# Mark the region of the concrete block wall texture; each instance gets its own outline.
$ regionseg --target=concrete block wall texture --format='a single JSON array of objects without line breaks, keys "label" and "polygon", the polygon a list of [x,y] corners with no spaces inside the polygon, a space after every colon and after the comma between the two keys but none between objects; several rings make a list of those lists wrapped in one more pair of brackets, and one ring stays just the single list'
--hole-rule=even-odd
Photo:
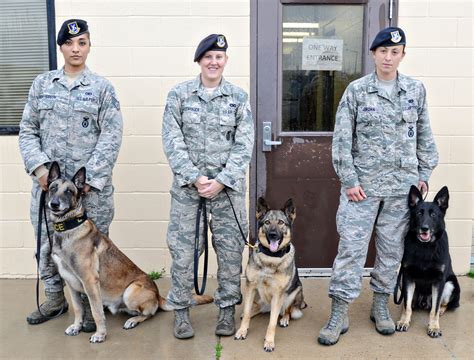
[{"label": "concrete block wall texture", "polygon": [[[110,79],[114,85],[120,98],[124,120],[124,135],[122,148],[114,173],[116,213],[110,234],[115,243],[145,271],[166,269],[168,275],[171,262],[166,245],[166,230],[169,217],[169,192],[172,176],[161,147],[161,122],[166,96],[171,87],[198,74],[200,69],[192,60],[197,42],[209,33],[218,32],[226,34],[230,45],[228,52],[229,60],[224,75],[231,81],[249,91],[250,81],[250,0],[92,0],[86,1],[56,0],[56,23],[57,29],[67,18],[78,17],[86,19],[90,26],[92,47],[87,64],[92,70]],[[447,222],[455,271],[461,273],[468,272],[472,233],[473,162],[472,37],[472,1],[407,0],[400,3],[399,24],[406,30],[408,39],[407,54],[400,71],[423,80],[427,88],[432,125],[440,151],[441,163],[432,175],[430,199],[442,185],[448,185],[451,192],[451,202]],[[35,271],[33,230],[29,220],[29,204],[31,181],[24,171],[18,148],[18,136],[1,136],[0,142],[0,277],[34,277]],[[211,248],[209,274],[216,274],[216,261]],[[61,67],[62,55],[58,52]]]},{"label": "concrete block wall texture", "polygon": [[450,250],[456,272],[463,273],[469,270],[473,237],[473,193],[474,189],[473,176],[473,142],[474,138],[473,123],[473,87],[474,83],[473,50],[473,20],[474,2],[470,0],[409,0],[400,2],[399,25],[405,30],[407,37],[407,54],[400,67],[400,71],[423,81],[426,86],[431,123],[440,154],[440,163],[433,173],[430,183],[429,199],[433,198],[436,193],[442,186],[447,185],[450,191],[450,207],[447,213],[447,226],[450,242]]}]

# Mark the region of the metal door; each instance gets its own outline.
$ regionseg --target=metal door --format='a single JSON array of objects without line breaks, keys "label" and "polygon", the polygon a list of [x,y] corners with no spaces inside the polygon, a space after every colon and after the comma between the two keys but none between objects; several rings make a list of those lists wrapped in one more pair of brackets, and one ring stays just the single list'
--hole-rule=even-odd
[{"label": "metal door", "polygon": [[[338,239],[335,220],[339,199],[340,185],[332,165],[331,146],[335,115],[339,101],[347,85],[353,80],[372,70],[368,56],[368,42],[379,29],[387,25],[379,13],[386,11],[379,6],[370,8],[365,0],[325,1],[254,0],[252,4],[251,17],[252,42],[251,93],[253,111],[257,127],[256,151],[251,168],[251,214],[255,214],[255,202],[259,196],[264,196],[272,207],[281,207],[289,197],[293,198],[297,214],[294,226],[294,243],[297,249],[297,267],[311,273],[323,273],[331,267],[337,251]],[[373,264],[373,246],[366,266]],[[255,234],[255,221],[251,222],[251,233]],[[383,1],[373,1],[380,5]]]}]

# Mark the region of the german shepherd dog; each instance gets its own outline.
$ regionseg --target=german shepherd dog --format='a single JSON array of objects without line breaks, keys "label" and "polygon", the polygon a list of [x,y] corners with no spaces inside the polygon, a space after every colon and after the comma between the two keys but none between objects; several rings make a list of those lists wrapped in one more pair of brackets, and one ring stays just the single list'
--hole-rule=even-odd
[{"label": "german shepherd dog", "polygon": [[396,292],[401,283],[401,298],[395,302],[400,305],[402,298],[404,302],[404,311],[396,326],[397,331],[407,331],[409,327],[413,308],[418,308],[430,310],[429,324],[427,332],[430,337],[435,338],[442,335],[439,323],[439,317],[448,309],[453,309],[459,307],[460,293],[460,286],[453,271],[449,251],[448,237],[446,232],[444,219],[449,201],[449,192],[446,186],[439,191],[432,202],[424,202],[421,194],[416,186],[412,186],[409,193],[410,227],[405,239],[404,253],[398,278]]},{"label": "german shepherd dog", "polygon": [[303,315],[302,311],[306,306],[303,296],[302,284],[298,276],[298,272],[295,263],[295,247],[291,244],[292,236],[292,225],[297,214],[291,198],[287,201],[282,210],[270,210],[267,204],[263,198],[259,198],[257,208],[258,232],[257,249],[251,252],[245,274],[247,290],[244,300],[244,307],[241,325],[235,336],[235,340],[242,340],[246,338],[251,318],[259,313],[270,312],[270,320],[267,330],[264,343],[264,351],[271,352],[275,347],[275,330],[279,315],[282,315],[278,324],[282,327],[288,327],[290,318],[297,319]]},{"label": "german shepherd dog", "polygon": [[[58,162],[53,162],[48,177],[49,191],[48,189],[49,200],[47,204],[54,227],[54,233],[52,249],[52,257],[58,268],[59,273],[68,285],[74,310],[75,318],[74,323],[65,330],[66,334],[71,336],[78,335],[82,327],[84,311],[80,297],[80,293],[85,293],[89,300],[97,331],[90,338],[90,342],[94,343],[103,342],[107,334],[103,307],[106,306],[114,314],[121,310],[133,315],[124,324],[123,329],[132,329],[155,314],[158,308],[167,311],[172,310],[164,298],[160,296],[156,284],[123,253],[119,250],[107,236],[99,232],[96,226],[87,216],[82,201],[82,190],[85,184],[86,172],[84,167],[79,170],[71,180],[61,178]],[[195,299],[198,304],[212,302],[212,297],[202,296]]]}]

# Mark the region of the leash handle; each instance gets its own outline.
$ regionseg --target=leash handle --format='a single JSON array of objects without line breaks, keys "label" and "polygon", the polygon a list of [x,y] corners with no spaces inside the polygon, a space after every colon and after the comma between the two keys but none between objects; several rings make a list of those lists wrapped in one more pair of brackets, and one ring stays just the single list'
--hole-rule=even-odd
[{"label": "leash handle", "polygon": [[[206,287],[207,279],[208,255],[208,225],[207,216],[206,199],[203,197],[201,197],[199,203],[196,219],[195,236],[194,259],[194,285],[195,291],[197,295],[203,295]],[[204,228],[203,227],[204,232],[203,236],[204,240],[204,262],[203,279],[202,283],[201,288],[199,288],[198,277],[199,259],[200,241],[200,225],[201,215],[203,216]]]}]

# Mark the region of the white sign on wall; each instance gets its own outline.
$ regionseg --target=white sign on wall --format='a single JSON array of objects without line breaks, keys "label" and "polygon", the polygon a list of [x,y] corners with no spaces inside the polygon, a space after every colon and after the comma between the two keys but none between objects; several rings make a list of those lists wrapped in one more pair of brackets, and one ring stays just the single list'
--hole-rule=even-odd
[{"label": "white sign on wall", "polygon": [[326,39],[305,37],[303,40],[302,63],[302,70],[327,70],[342,71],[343,39]]}]

